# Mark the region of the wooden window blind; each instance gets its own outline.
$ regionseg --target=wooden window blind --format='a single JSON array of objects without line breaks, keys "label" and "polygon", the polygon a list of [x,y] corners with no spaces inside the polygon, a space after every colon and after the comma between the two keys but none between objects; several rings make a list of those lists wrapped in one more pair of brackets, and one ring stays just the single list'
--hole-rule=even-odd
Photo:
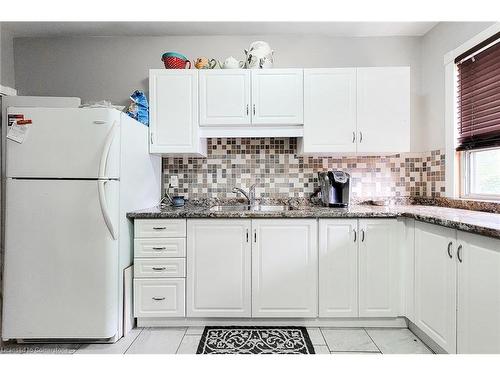
[{"label": "wooden window blind", "polygon": [[484,42],[456,58],[458,70],[457,94],[458,100],[458,151],[500,146],[500,32]]}]

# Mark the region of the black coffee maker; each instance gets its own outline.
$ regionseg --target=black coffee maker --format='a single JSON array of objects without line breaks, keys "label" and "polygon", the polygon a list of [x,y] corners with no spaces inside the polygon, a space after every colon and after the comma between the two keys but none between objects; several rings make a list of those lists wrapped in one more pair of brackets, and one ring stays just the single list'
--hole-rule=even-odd
[{"label": "black coffee maker", "polygon": [[344,171],[334,170],[335,171],[322,172],[318,172],[318,176],[321,190],[321,199],[324,206],[333,207],[347,207],[350,202],[350,175]]}]

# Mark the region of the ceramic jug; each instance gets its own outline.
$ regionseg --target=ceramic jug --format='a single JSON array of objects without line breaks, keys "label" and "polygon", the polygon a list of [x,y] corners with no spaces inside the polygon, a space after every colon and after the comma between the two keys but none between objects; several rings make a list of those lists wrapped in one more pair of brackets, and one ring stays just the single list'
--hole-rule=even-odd
[{"label": "ceramic jug", "polygon": [[237,59],[232,56],[231,56],[227,58],[222,65],[222,68],[225,69],[236,69],[241,68],[244,66],[244,62],[242,61],[238,61]]},{"label": "ceramic jug", "polygon": [[254,69],[271,68],[273,65],[273,54],[274,52],[269,45],[269,44],[263,41],[256,41],[251,44],[249,50],[244,50],[246,57],[245,63],[245,67],[249,69]]}]

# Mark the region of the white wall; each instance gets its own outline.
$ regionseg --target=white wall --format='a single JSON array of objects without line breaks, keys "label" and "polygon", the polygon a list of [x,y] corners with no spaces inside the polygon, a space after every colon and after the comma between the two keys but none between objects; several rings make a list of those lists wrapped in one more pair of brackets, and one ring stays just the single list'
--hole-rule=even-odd
[{"label": "white wall", "polygon": [[445,145],[445,86],[444,55],[468,40],[493,24],[492,22],[444,22],[437,25],[422,38],[422,83],[421,87],[422,91],[422,122],[420,146],[423,151],[438,149],[444,149]]},{"label": "white wall", "polygon": [[15,88],[14,59],[14,55],[13,40],[12,33],[7,30],[0,23],[0,85],[5,86],[12,88]]},{"label": "white wall", "polygon": [[412,148],[419,151],[421,142],[418,132],[421,123],[419,106],[420,76],[420,37],[411,37],[336,38],[319,36],[289,36],[263,35],[257,36],[112,37],[52,38],[16,38],[14,42],[16,85],[20,95],[39,95],[80,96],[84,101],[91,100],[110,99],[115,103],[126,104],[131,92],[136,89],[147,90],[148,69],[162,67],[161,54],[166,51],[177,51],[183,53],[192,60],[198,56],[206,56],[221,59],[231,55],[243,60],[244,55],[243,50],[254,40],[267,40],[275,50],[275,67],[336,67],[359,66],[388,66],[407,65],[411,66],[412,114]]}]

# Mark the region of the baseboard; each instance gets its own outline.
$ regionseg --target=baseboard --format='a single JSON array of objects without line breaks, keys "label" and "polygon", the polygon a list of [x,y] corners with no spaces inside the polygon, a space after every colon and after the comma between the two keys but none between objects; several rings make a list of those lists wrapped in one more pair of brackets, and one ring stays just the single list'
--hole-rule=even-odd
[{"label": "baseboard", "polygon": [[264,326],[283,325],[297,325],[309,327],[323,327],[346,328],[376,328],[380,327],[391,328],[408,328],[407,321],[404,317],[399,317],[395,318],[317,318],[305,319],[301,318],[291,319],[278,319],[272,318],[262,319],[254,319],[208,318],[201,319],[197,318],[137,318],[137,327],[176,327],[218,325],[226,326],[231,325],[251,326],[254,325]]},{"label": "baseboard", "polygon": [[409,320],[407,319],[408,326],[409,330],[413,333],[436,354],[449,354],[441,347],[432,339],[424,332],[422,330]]}]

